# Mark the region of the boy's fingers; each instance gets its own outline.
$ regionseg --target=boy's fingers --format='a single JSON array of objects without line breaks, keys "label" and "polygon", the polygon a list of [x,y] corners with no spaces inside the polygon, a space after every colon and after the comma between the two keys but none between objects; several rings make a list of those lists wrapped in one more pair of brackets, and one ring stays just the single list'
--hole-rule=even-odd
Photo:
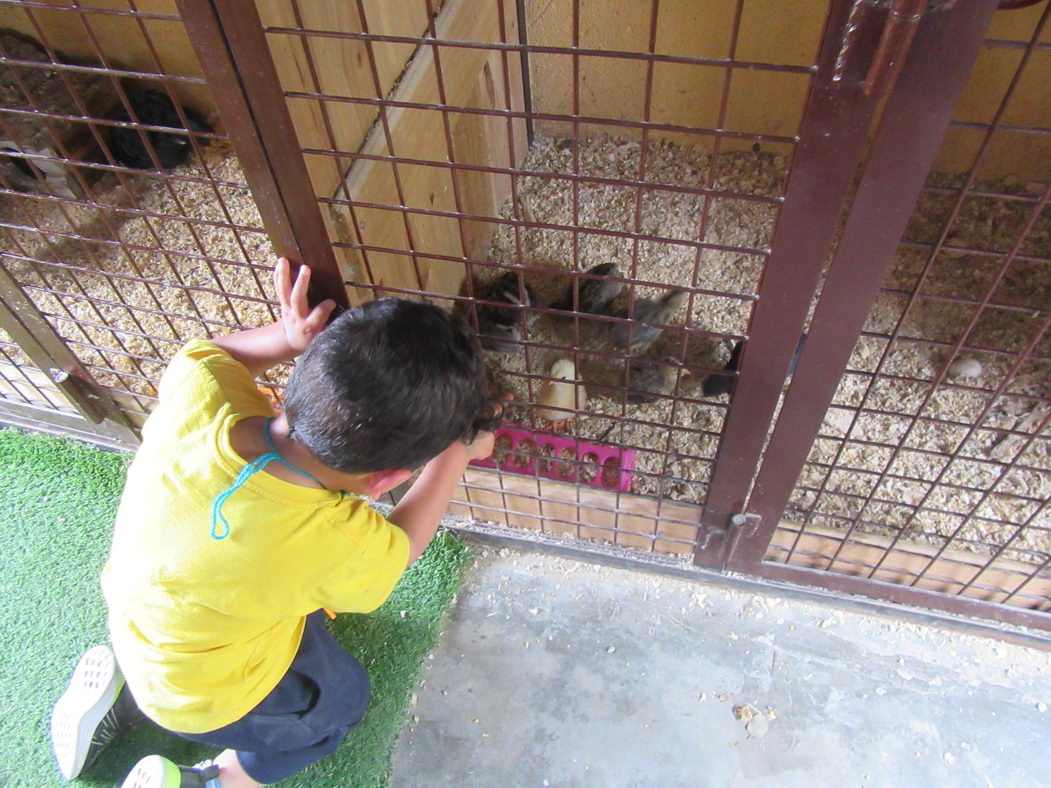
[{"label": "boy's fingers", "polygon": [[500,396],[498,401],[494,403],[494,416],[501,416],[507,403],[513,399],[513,394],[508,392],[501,395]]},{"label": "boy's fingers", "polygon": [[282,307],[286,307],[290,305],[289,298],[289,279],[290,265],[288,259],[283,257],[278,260],[273,272],[273,278],[276,294]]},{"label": "boy's fingers", "polygon": [[291,305],[299,314],[303,314],[307,312],[307,291],[308,291],[311,269],[305,265],[301,265],[297,274],[296,280],[292,287],[291,298]]},{"label": "boy's fingers", "polygon": [[307,319],[306,323],[311,331],[320,331],[326,324],[331,314],[336,306],[336,302],[332,299],[327,299],[315,307]]}]

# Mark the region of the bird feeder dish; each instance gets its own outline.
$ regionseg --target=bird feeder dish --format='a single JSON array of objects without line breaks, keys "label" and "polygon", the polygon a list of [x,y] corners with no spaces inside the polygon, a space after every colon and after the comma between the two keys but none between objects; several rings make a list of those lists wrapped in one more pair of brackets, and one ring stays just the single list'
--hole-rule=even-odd
[{"label": "bird feeder dish", "polygon": [[[635,450],[591,442],[530,429],[521,425],[505,425],[495,431],[497,444],[507,444],[500,455],[471,462],[472,466],[589,485],[608,490],[629,491],[636,460]],[[570,470],[564,473],[565,457],[572,457]],[[590,480],[583,471],[593,466],[595,472]],[[585,460],[590,454],[595,460]],[[546,463],[544,457],[551,457]]]}]

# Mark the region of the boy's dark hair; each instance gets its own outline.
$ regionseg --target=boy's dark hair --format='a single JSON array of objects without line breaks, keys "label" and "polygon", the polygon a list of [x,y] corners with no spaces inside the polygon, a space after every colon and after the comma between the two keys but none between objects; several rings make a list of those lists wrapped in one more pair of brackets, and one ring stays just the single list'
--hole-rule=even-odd
[{"label": "boy's dark hair", "polygon": [[457,440],[471,441],[480,429],[495,429],[493,401],[488,397],[483,357],[476,338],[467,324],[434,305],[384,297],[349,310],[339,316],[314,339],[298,361],[289,380],[284,407],[292,435],[325,464],[349,474],[395,469],[415,469],[433,458]]}]

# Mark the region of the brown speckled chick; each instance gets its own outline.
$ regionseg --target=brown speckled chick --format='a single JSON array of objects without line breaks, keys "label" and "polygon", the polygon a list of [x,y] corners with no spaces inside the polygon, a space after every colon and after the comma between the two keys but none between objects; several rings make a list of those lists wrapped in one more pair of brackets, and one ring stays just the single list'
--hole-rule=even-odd
[{"label": "brown speckled chick", "polygon": [[507,308],[486,304],[477,306],[479,334],[483,347],[495,353],[515,353],[522,349],[520,342],[526,329],[534,322],[537,313],[515,308],[517,306],[538,306],[537,295],[532,287],[523,280],[524,300],[519,285],[518,273],[510,269],[493,281],[479,287],[476,291],[476,298],[480,300],[508,304]]},{"label": "brown speckled chick", "polygon": [[[631,335],[631,352],[637,353],[645,350],[657,339],[663,329],[659,324],[667,324],[678,309],[683,305],[688,295],[686,291],[675,289],[656,299],[640,299],[635,302],[633,323],[616,323],[612,330],[613,344],[620,350],[627,350],[629,330]],[[627,317],[627,310],[622,310],[614,316]]]},{"label": "brown speckled chick", "polygon": [[[634,390],[627,393],[627,402],[637,404],[652,402],[663,396],[667,396],[674,390],[679,371],[678,367],[666,365],[650,359],[635,359],[629,362],[627,384],[628,388]],[[691,374],[688,370],[682,370],[683,378]]]},{"label": "brown speckled chick", "polygon": [[[590,268],[586,273],[599,278],[573,277],[577,280],[579,313],[603,314],[624,288],[623,282],[611,281],[608,277],[619,278],[622,274],[614,263],[605,263]],[[574,307],[573,281],[571,281],[563,298],[550,305],[555,309],[572,311]]]}]

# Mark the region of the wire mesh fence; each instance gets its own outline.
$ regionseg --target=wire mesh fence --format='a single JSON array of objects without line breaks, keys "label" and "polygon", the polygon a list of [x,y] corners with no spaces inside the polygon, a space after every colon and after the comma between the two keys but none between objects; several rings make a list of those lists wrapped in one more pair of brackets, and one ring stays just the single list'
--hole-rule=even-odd
[{"label": "wire mesh fence", "polygon": [[[318,194],[346,272],[360,296],[387,295],[428,298],[461,312],[475,325],[489,351],[493,385],[513,395],[508,420],[535,433],[530,440],[499,443],[496,472],[469,475],[460,504],[469,516],[672,552],[692,553],[727,401],[703,394],[706,378],[722,369],[747,330],[813,74],[824,14],[811,14],[790,47],[778,47],[769,18],[745,2],[719,4],[720,24],[698,40],[675,27],[682,8],[620,3],[600,14],[577,2],[468,4],[419,2],[397,16],[362,1],[336,12],[293,1],[269,5],[263,18],[274,59],[299,65],[278,69]],[[628,488],[601,482],[623,468],[595,461],[604,445],[633,455]],[[337,57],[363,64],[351,84],[326,78],[326,62]],[[755,112],[757,94],[779,97],[775,111]],[[710,99],[703,107],[676,100],[686,89]],[[657,502],[625,507],[626,493],[646,495]],[[597,478],[606,496],[582,486]],[[555,452],[554,434],[573,438]]]},{"label": "wire mesh fence", "polygon": [[[942,150],[841,380],[837,391],[794,489],[758,537],[747,505],[786,378],[804,346],[803,330],[880,94],[861,89],[893,14],[879,3],[783,4],[779,12],[752,0],[549,0],[309,3],[298,0],[256,0],[257,18],[233,0],[0,1],[0,266],[39,317],[40,350],[30,351],[19,335],[0,335],[0,404],[81,435],[102,391],[132,429],[149,414],[164,363],[185,340],[262,324],[275,316],[268,283],[274,248],[309,262],[351,305],[382,296],[424,299],[463,315],[481,336],[493,388],[511,397],[493,461],[468,470],[452,509],[464,518],[680,556],[721,555],[709,564],[725,567],[740,537],[724,522],[738,513],[759,551],[747,571],[797,567],[1040,610],[1047,604],[1049,462],[1048,211],[1046,156],[1050,132],[1039,77],[1051,55],[1044,8],[997,16]],[[278,402],[286,368],[259,382]]]}]

